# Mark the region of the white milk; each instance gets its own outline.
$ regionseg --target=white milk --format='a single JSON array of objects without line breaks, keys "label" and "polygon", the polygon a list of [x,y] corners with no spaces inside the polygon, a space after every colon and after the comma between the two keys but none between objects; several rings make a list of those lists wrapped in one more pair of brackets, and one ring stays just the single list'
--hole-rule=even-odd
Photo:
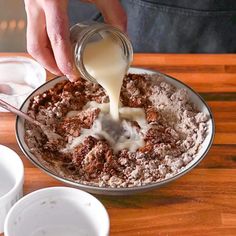
[{"label": "white milk", "polygon": [[122,49],[119,44],[118,44],[110,37],[106,37],[101,40],[96,42],[89,43],[86,47],[83,54],[84,64],[86,69],[106,91],[109,97],[110,101],[110,111],[111,117],[115,120],[119,120],[119,102],[120,92],[124,76],[127,70],[127,62],[124,56]]},{"label": "white milk", "polygon": [[[82,143],[86,137],[91,136],[98,138],[104,137],[110,144],[115,152],[117,152],[125,148],[133,152],[144,145],[144,135],[148,126],[146,119],[144,110],[139,108],[119,108],[121,87],[123,82],[123,79],[127,71],[127,62],[122,49],[120,45],[111,37],[104,35],[104,38],[99,41],[88,43],[84,49],[83,58],[84,65],[89,74],[104,88],[108,95],[110,102],[106,104],[99,104],[95,102],[90,102],[85,105],[84,109],[95,108],[99,108],[101,111],[98,118],[95,121],[91,129],[82,129],[79,137],[72,139],[65,149],[61,150],[63,152],[67,152]],[[138,132],[135,127],[133,127],[130,121],[137,121],[141,128],[141,132]],[[72,111],[66,115],[69,117],[74,116],[79,112],[75,111]],[[119,118],[122,118],[119,123],[114,121],[119,121]],[[109,113],[110,110],[110,117]]]},{"label": "white milk", "polygon": [[[82,109],[93,109],[98,108],[100,109],[100,113],[98,117],[94,122],[92,127],[89,129],[81,129],[81,133],[79,137],[75,137],[67,144],[66,148],[65,148],[60,151],[65,152],[69,152],[84,141],[87,136],[92,136],[98,139],[102,137],[106,139],[109,143],[113,149],[115,153],[125,148],[132,152],[134,152],[139,148],[144,146],[144,137],[146,133],[150,127],[146,120],[144,109],[138,108],[122,107],[118,109],[120,115],[121,121],[120,123],[114,121],[110,118],[109,111],[109,103],[100,104],[93,101],[87,103]],[[137,122],[141,128],[140,132],[137,132],[136,128],[132,126],[130,121],[137,121]],[[67,117],[72,117],[77,115],[80,111],[71,111],[67,113]]]}]

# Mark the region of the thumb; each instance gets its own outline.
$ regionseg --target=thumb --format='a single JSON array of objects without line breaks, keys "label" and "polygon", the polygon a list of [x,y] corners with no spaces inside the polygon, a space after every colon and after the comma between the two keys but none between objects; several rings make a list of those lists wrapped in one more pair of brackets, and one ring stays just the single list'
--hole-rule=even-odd
[{"label": "thumb", "polygon": [[98,1],[94,1],[97,7],[103,15],[105,22],[117,27],[123,31],[126,32],[127,26],[127,17],[126,13],[119,0],[108,0],[110,1],[104,0],[96,0]]}]

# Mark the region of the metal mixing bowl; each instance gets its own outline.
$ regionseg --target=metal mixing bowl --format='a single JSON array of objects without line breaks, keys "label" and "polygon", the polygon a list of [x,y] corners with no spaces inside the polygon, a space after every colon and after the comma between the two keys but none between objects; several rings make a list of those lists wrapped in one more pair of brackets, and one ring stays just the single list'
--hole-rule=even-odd
[{"label": "metal mixing bowl", "polygon": [[[178,178],[184,175],[196,166],[205,157],[211,146],[213,141],[215,131],[215,127],[213,118],[212,113],[210,109],[203,99],[192,89],[183,83],[169,76],[162,74],[158,72],[139,68],[130,68],[129,72],[136,74],[143,74],[145,73],[150,74],[157,73],[161,75],[165,80],[173,85],[178,88],[185,88],[188,92],[191,100],[196,106],[199,110],[209,115],[210,118],[208,122],[209,130],[207,136],[201,146],[202,146],[194,159],[180,172],[174,176],[170,178],[154,183],[136,187],[119,188],[103,187],[98,187],[77,183],[62,177],[59,175],[54,173],[46,167],[41,164],[38,160],[29,150],[24,140],[25,129],[24,128],[24,120],[17,116],[16,123],[16,135],[17,141],[21,149],[25,155],[32,163],[45,172],[49,175],[64,183],[74,187],[79,188],[88,192],[96,194],[113,195],[124,195],[136,193],[149,190],[154,189],[173,181]],[[27,112],[30,100],[32,97],[45,91],[53,87],[57,83],[67,79],[65,77],[59,77],[54,79],[47,82],[33,92],[25,101],[20,109],[25,112]]]}]

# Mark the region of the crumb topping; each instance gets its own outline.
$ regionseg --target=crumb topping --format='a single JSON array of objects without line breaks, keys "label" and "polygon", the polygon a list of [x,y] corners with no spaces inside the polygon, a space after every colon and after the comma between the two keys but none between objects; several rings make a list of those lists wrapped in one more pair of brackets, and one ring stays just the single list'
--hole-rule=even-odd
[{"label": "crumb topping", "polygon": [[[25,127],[25,140],[30,150],[43,165],[63,177],[83,184],[96,186],[117,188],[139,186],[157,182],[174,176],[195,158],[207,134],[209,117],[205,114],[198,111],[190,101],[188,93],[185,89],[179,89],[168,83],[159,75],[142,75],[128,74],[124,79],[120,100],[123,106],[121,111],[125,112],[126,107],[143,109],[147,123],[145,132],[137,120],[127,120],[124,113],[123,122],[127,123],[143,139],[144,143],[133,152],[126,148],[115,151],[105,136],[86,135],[72,148],[66,151],[66,147],[76,139],[81,137],[84,130],[91,129],[96,122],[105,104],[109,102],[103,88],[96,84],[81,79],[73,83],[66,81],[57,84],[52,88],[32,98],[28,110],[29,115],[63,137],[63,140],[57,141],[48,140],[41,130],[33,125],[26,122]],[[95,108],[87,105],[92,102],[102,104]]]}]

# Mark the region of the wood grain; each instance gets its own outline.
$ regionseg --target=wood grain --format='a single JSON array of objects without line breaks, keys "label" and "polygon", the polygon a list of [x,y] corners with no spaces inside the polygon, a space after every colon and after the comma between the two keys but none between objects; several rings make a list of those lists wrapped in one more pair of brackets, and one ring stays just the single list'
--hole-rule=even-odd
[{"label": "wood grain", "polygon": [[[159,70],[172,76],[186,83],[201,94],[205,98],[213,113],[216,124],[216,134],[213,147],[203,161],[193,170],[188,174],[174,182],[156,190],[131,196],[121,197],[117,197],[97,196],[102,202],[108,210],[111,222],[111,235],[133,236],[136,235],[158,235],[162,236],[183,235],[236,235],[236,55],[199,55],[195,55],[153,54],[135,54],[134,65]],[[15,121],[15,116],[8,113],[0,113],[0,143],[9,147],[16,151],[21,157],[25,166],[25,178],[24,193],[26,194],[40,188],[52,186],[62,186],[63,184],[46,175],[32,165],[21,152],[16,142],[14,131]]]}]

